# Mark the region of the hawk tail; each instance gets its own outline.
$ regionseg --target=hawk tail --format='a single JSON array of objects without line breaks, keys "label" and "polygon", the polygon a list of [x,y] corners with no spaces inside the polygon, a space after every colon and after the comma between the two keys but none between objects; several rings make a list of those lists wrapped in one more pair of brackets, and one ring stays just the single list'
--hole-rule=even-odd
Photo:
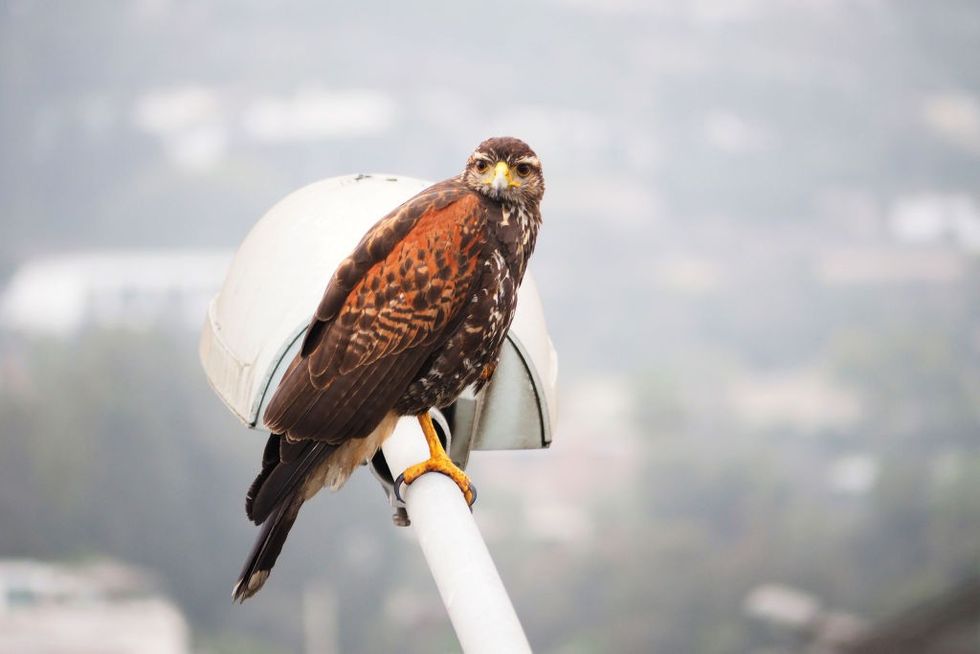
[{"label": "hawk tail", "polygon": [[297,490],[282,502],[272,516],[267,519],[244,565],[238,581],[233,590],[232,597],[234,601],[243,602],[261,589],[268,577],[282,549],[283,545],[304,501],[301,488]]},{"label": "hawk tail", "polygon": [[[307,478],[323,457],[328,456],[333,449],[322,443],[307,442],[290,444],[281,435],[271,434],[263,454],[261,471],[246,494],[246,514],[255,522],[262,525],[262,529],[245,563],[232,594],[234,600],[241,602],[255,594],[264,584],[283,547],[285,541],[303,503],[309,497],[305,486]],[[284,452],[288,455],[287,462],[281,459]]]},{"label": "hawk tail", "polygon": [[232,594],[233,600],[241,602],[258,592],[267,579],[303,503],[323,487],[340,488],[357,466],[372,458],[395,427],[399,416],[389,411],[378,423],[373,419],[354,425],[357,431],[371,430],[367,436],[349,439],[340,445],[313,440],[291,441],[279,434],[271,434],[264,450],[261,471],[246,494],[246,514],[254,523],[262,525],[262,529],[246,561]]}]

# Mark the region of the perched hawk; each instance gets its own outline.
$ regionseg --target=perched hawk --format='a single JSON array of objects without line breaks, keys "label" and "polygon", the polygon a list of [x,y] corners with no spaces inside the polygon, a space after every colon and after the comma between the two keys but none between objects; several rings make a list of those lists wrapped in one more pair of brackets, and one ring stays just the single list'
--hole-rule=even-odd
[{"label": "perched hawk", "polygon": [[447,457],[432,426],[428,409],[450,405],[468,385],[483,386],[491,377],[515,310],[518,291],[541,224],[539,204],[545,190],[540,162],[529,146],[514,137],[486,139],[470,156],[461,174],[425,189],[376,223],[334,273],[308,328],[301,349],[289,367],[263,416],[272,433],[263,454],[261,471],[246,495],[247,517],[263,527],[232,594],[241,602],[263,587],[302,504],[325,486],[339,488],[358,465],[374,456],[401,416],[418,416],[430,448],[430,459],[408,469],[397,482],[408,484],[425,472],[438,471],[453,477],[471,504],[474,498],[468,478]]}]

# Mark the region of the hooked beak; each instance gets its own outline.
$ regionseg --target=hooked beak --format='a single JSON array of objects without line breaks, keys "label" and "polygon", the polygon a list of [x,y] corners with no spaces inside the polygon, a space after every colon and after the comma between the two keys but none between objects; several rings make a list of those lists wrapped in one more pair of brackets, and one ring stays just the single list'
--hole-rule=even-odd
[{"label": "hooked beak", "polygon": [[513,181],[509,167],[505,162],[501,161],[496,164],[494,174],[491,180],[487,182],[494,191],[500,192],[512,186],[519,186]]}]

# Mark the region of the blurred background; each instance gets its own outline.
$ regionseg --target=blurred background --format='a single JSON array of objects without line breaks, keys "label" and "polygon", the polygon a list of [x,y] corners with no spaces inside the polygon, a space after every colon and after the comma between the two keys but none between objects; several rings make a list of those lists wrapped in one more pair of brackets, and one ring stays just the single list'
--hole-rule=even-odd
[{"label": "blurred background", "polygon": [[[207,386],[197,359],[197,335],[235,247],[265,210],[296,187],[332,175],[379,171],[439,180],[457,173],[474,146],[488,135],[511,134],[526,139],[542,158],[548,185],[538,252],[532,261],[561,363],[561,421],[550,451],[476,454],[469,468],[481,491],[476,516],[537,652],[974,652],[980,649],[980,186],[980,6],[970,0],[642,0],[467,3],[358,3],[155,0],[74,3],[2,0],[0,21],[0,652],[111,652],[445,652],[459,647],[410,530],[394,529],[380,487],[363,472],[337,495],[323,494],[306,507],[265,590],[241,607],[230,604],[230,590],[257,531],[245,520],[242,497],[258,466],[265,437],[240,426]],[[921,635],[910,650],[880,638]]]}]

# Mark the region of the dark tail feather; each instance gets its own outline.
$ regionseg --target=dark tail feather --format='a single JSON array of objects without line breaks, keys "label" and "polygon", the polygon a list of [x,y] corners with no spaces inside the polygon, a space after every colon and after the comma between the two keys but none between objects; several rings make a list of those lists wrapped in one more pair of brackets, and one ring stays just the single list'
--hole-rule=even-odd
[{"label": "dark tail feather", "polygon": [[242,602],[256,593],[264,584],[281,551],[290,530],[295,521],[303,501],[301,490],[297,490],[289,497],[284,499],[272,516],[267,519],[246,561],[232,594],[234,601]]},{"label": "dark tail feather", "polygon": [[246,515],[257,524],[261,524],[267,516],[257,520],[253,517],[255,514],[253,506],[256,497],[269,477],[278,465],[280,461],[279,455],[281,436],[276,434],[271,434],[268,440],[263,453],[261,468],[260,472],[249,488],[246,495]]},{"label": "dark tail feather", "polygon": [[310,474],[337,447],[322,442],[306,441],[291,443],[283,437],[274,434],[270,437],[264,452],[262,469],[250,488],[246,496],[246,516],[257,524],[264,524],[278,507],[304,484]]}]

